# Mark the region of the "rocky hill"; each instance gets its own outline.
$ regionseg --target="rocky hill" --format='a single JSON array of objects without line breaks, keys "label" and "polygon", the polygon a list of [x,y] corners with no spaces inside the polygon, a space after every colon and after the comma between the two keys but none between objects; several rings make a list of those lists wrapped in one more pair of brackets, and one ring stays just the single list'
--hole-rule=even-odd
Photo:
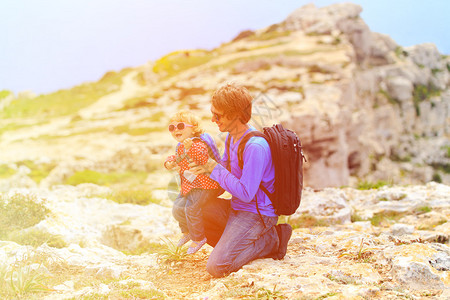
[{"label": "rocky hill", "polygon": [[[242,31],[235,39],[212,50],[181,50],[139,67],[106,73],[101,80],[46,95],[0,93],[0,241],[0,286],[1,296],[25,295],[38,298],[114,299],[159,298],[287,298],[442,298],[449,297],[450,257],[448,220],[450,216],[450,57],[440,54],[432,43],[403,48],[386,35],[372,32],[360,17],[361,6],[348,3],[319,8],[309,5],[299,8],[280,23],[255,31]],[[225,279],[212,279],[204,269],[210,248],[188,259],[170,245],[176,239],[177,229],[170,212],[172,190],[176,188],[176,176],[162,169],[162,160],[174,151],[174,142],[166,129],[169,116],[180,109],[190,109],[202,117],[203,125],[223,148],[223,136],[210,121],[210,95],[219,85],[235,80],[248,87],[255,95],[252,123],[259,128],[279,122],[296,131],[302,140],[308,161],[305,165],[305,192],[302,205],[295,215],[286,220],[296,228],[284,261],[259,260]]]},{"label": "rocky hill", "polygon": [[[180,109],[190,109],[204,117],[204,126],[220,141],[221,137],[209,119],[209,99],[212,92],[224,82],[235,81],[245,84],[256,97],[253,121],[256,127],[268,126],[275,122],[283,122],[286,126],[295,130],[302,139],[308,160],[305,178],[307,185],[315,188],[353,186],[362,181],[404,184],[419,184],[433,180],[449,184],[450,146],[449,137],[450,123],[449,86],[450,58],[440,54],[434,44],[423,44],[406,48],[396,44],[389,36],[372,32],[360,17],[361,7],[353,4],[336,4],[323,8],[307,5],[292,13],[285,21],[254,32],[245,30],[233,40],[212,50],[190,50],[174,52],[144,66],[108,73],[98,82],[86,83],[74,88],[36,97],[29,94],[4,96],[0,103],[1,162],[13,168],[29,160],[39,163],[50,162],[56,167],[45,184],[61,183],[65,178],[57,175],[63,173],[67,176],[79,170],[81,166],[100,169],[106,161],[124,165],[129,162],[117,162],[119,153],[127,152],[135,158],[123,155],[123,159],[138,161],[141,166],[128,166],[142,169],[150,153],[159,160],[173,150],[173,142],[164,130],[168,116]],[[105,166],[113,169],[119,166]]]}]

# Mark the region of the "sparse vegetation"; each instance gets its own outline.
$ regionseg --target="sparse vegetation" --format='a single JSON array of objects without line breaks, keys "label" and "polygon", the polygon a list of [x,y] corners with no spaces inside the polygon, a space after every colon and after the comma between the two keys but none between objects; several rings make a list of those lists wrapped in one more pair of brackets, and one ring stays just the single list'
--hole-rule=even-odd
[{"label": "sparse vegetation", "polygon": [[445,150],[445,156],[446,158],[450,158],[450,146],[443,146],[442,149]]},{"label": "sparse vegetation", "polygon": [[1,262],[0,267],[0,296],[4,297],[7,299],[17,298],[22,299],[32,294],[50,291],[51,289],[46,285],[47,277],[43,272],[33,269],[29,266],[9,266]]},{"label": "sparse vegetation", "polygon": [[416,85],[414,86],[413,97],[414,106],[416,111],[416,115],[420,117],[420,104],[421,102],[429,99],[434,96],[439,96],[441,92],[441,91],[431,83],[427,85]]},{"label": "sparse vegetation", "polygon": [[329,226],[329,225],[325,220],[316,218],[316,217],[307,214],[303,214],[298,218],[294,218],[296,219],[289,218],[288,222],[292,227],[293,229],[300,228],[321,227]]},{"label": "sparse vegetation", "polygon": [[362,217],[355,212],[351,215],[351,222],[354,222],[365,221]]},{"label": "sparse vegetation", "polygon": [[384,186],[388,186],[392,184],[386,181],[380,180],[374,183],[366,181],[359,181],[356,188],[360,190],[367,190],[374,189],[378,189]]},{"label": "sparse vegetation", "polygon": [[408,56],[408,52],[407,52],[402,48],[404,47],[398,46],[397,48],[396,46],[395,53],[398,58],[403,58]]},{"label": "sparse vegetation", "polygon": [[7,198],[5,195],[0,195],[0,239],[8,236],[12,232],[21,230],[36,225],[48,215],[50,211],[45,207],[44,202],[31,195],[25,195],[17,194]]},{"label": "sparse vegetation", "polygon": [[434,174],[433,172],[432,181],[439,183],[442,183],[442,178],[439,173],[435,172]]},{"label": "sparse vegetation", "polygon": [[28,195],[23,195],[17,194],[11,197],[0,196],[0,240],[6,240],[13,241],[19,244],[37,247],[45,243],[52,247],[61,248],[67,246],[61,236],[56,235],[36,229],[30,228],[45,219],[50,212],[45,206],[43,201],[38,201],[36,197]]},{"label": "sparse vegetation", "polygon": [[157,290],[151,289],[145,289],[136,287],[120,291],[119,293],[120,297],[124,297],[126,299],[166,299],[165,294]]},{"label": "sparse vegetation", "polygon": [[5,178],[6,178],[10,177],[16,173],[16,170],[10,166],[6,164],[2,164],[1,166],[0,164],[0,179]]},{"label": "sparse vegetation", "polygon": [[63,248],[67,246],[67,243],[63,240],[62,236],[53,234],[38,229],[30,228],[32,229],[11,232],[11,233],[7,234],[6,239],[17,243],[23,245],[29,245],[34,247],[38,247],[45,243],[46,244],[51,247],[59,248]]},{"label": "sparse vegetation", "polygon": [[340,254],[339,257],[347,257],[351,259],[355,260],[359,262],[364,262],[366,263],[370,261],[370,258],[373,254],[374,248],[365,248],[364,245],[364,238],[362,238],[361,241],[360,246],[359,246],[357,251],[354,252],[350,251],[346,251]]},{"label": "sparse vegetation", "polygon": [[250,41],[265,41],[279,38],[289,36],[291,33],[291,31],[283,30],[268,30],[260,34],[256,34],[250,35],[246,38]]},{"label": "sparse vegetation", "polygon": [[15,122],[11,122],[7,124],[0,127],[0,135],[1,135],[6,132],[11,131],[27,128],[37,125],[43,124],[46,121],[41,122],[26,124],[22,124],[16,123],[17,121]]},{"label": "sparse vegetation", "polygon": [[370,221],[373,226],[384,226],[389,225],[393,222],[398,220],[405,215],[402,213],[391,211],[384,211],[386,212],[382,212],[374,214],[370,220]]},{"label": "sparse vegetation", "polygon": [[21,165],[25,166],[30,169],[30,174],[27,175],[32,179],[37,183],[38,183],[43,179],[48,176],[49,173],[56,167],[56,163],[52,162],[46,163],[39,163],[39,164],[33,161],[29,160],[25,160],[17,163],[18,166],[22,166]]},{"label": "sparse vegetation", "polygon": [[12,94],[12,92],[7,90],[1,90],[0,93],[0,100],[1,100],[7,97]]},{"label": "sparse vegetation", "polygon": [[165,265],[184,260],[188,257],[187,256],[186,250],[187,246],[185,245],[181,247],[178,247],[174,242],[169,239],[161,239],[163,243],[159,249],[157,251],[158,258],[160,263],[165,264]]},{"label": "sparse vegetation", "polygon": [[253,282],[249,283],[239,281],[233,278],[229,278],[223,283],[227,289],[221,296],[221,298],[226,299],[268,299],[287,299],[287,297],[283,295],[283,293],[277,289],[276,285],[271,289],[263,288],[259,288],[255,286]]},{"label": "sparse vegetation", "polygon": [[146,205],[150,203],[160,204],[161,200],[153,198],[151,189],[147,187],[142,188],[132,188],[122,189],[116,190],[110,194],[105,196],[107,199],[112,200],[120,204],[124,203],[128,203],[140,205]]},{"label": "sparse vegetation", "polygon": [[400,101],[399,100],[392,97],[386,90],[381,89],[378,91],[378,95],[379,94],[383,96],[387,99],[389,103],[393,104],[400,105]]},{"label": "sparse vegetation", "polygon": [[171,53],[163,57],[156,61],[153,67],[153,71],[158,74],[160,74],[164,77],[170,77],[188,69],[204,64],[211,60],[213,56],[211,52],[206,50],[184,50],[186,51],[179,50]]},{"label": "sparse vegetation", "polygon": [[85,83],[70,89],[60,90],[50,94],[40,95],[34,98],[19,98],[15,100],[2,111],[0,113],[0,118],[40,118],[42,119],[54,117],[70,115],[76,113],[81,109],[97,101],[100,97],[116,91],[120,88],[122,82],[122,78],[132,70],[130,69],[125,69],[119,72],[108,72],[97,82]]},{"label": "sparse vegetation", "polygon": [[145,135],[154,132],[158,132],[164,129],[162,128],[164,127],[132,127],[128,124],[125,125],[117,126],[113,128],[113,132],[116,134],[120,134],[125,133],[134,136]]},{"label": "sparse vegetation", "polygon": [[65,184],[73,185],[77,185],[83,183],[93,183],[99,185],[110,186],[117,183],[122,183],[124,184],[134,182],[142,182],[148,174],[142,171],[140,172],[133,172],[131,171],[121,172],[103,173],[92,170],[83,170],[76,173],[66,179]]},{"label": "sparse vegetation", "polygon": [[158,105],[153,101],[150,100],[154,99],[148,96],[138,96],[140,97],[136,97],[128,99],[124,102],[124,106],[119,110],[124,110],[140,108],[145,107],[155,107]]}]

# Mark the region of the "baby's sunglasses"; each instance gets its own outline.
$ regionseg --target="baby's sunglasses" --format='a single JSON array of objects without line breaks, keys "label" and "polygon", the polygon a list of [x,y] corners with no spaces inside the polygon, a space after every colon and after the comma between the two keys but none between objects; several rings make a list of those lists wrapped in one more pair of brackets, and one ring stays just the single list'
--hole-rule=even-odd
[{"label": "baby's sunglasses", "polygon": [[186,127],[192,127],[194,126],[183,122],[180,122],[176,124],[170,124],[168,127],[169,131],[172,132],[176,130],[174,129],[182,130]]}]

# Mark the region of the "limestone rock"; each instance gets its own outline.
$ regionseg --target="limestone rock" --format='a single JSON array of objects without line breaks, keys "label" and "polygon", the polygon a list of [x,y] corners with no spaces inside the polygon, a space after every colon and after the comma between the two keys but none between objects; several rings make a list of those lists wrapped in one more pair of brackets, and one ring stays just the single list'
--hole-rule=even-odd
[{"label": "limestone rock", "polygon": [[443,69],[443,65],[440,53],[435,45],[431,43],[425,43],[405,48],[405,50],[411,58],[417,65],[425,67],[431,69]]}]

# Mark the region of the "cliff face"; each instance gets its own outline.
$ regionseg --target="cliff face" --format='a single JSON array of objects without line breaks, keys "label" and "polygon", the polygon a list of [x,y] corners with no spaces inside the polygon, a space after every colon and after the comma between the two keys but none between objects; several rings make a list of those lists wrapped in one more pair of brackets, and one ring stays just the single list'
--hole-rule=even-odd
[{"label": "cliff face", "polygon": [[[450,123],[449,107],[449,59],[440,55],[434,44],[424,44],[406,48],[399,46],[388,36],[372,32],[359,16],[361,10],[360,6],[349,4],[337,4],[319,9],[311,5],[299,9],[287,18],[284,25],[284,29],[300,31],[310,35],[318,35],[333,41],[338,39],[349,47],[346,52],[350,60],[349,65],[339,70],[351,69],[345,75],[325,84],[326,88],[318,87],[312,95],[307,93],[303,103],[299,103],[298,109],[293,110],[292,119],[287,122],[289,126],[295,128],[303,138],[306,149],[311,161],[308,167],[307,179],[309,184],[316,187],[345,185],[349,183],[349,174],[372,181],[385,180],[403,183],[430,181],[435,173],[429,166],[448,166],[449,160],[448,152]],[[310,84],[306,84],[305,91],[315,87]],[[448,171],[441,176],[448,180]],[[320,105],[324,109],[315,109]]]}]

